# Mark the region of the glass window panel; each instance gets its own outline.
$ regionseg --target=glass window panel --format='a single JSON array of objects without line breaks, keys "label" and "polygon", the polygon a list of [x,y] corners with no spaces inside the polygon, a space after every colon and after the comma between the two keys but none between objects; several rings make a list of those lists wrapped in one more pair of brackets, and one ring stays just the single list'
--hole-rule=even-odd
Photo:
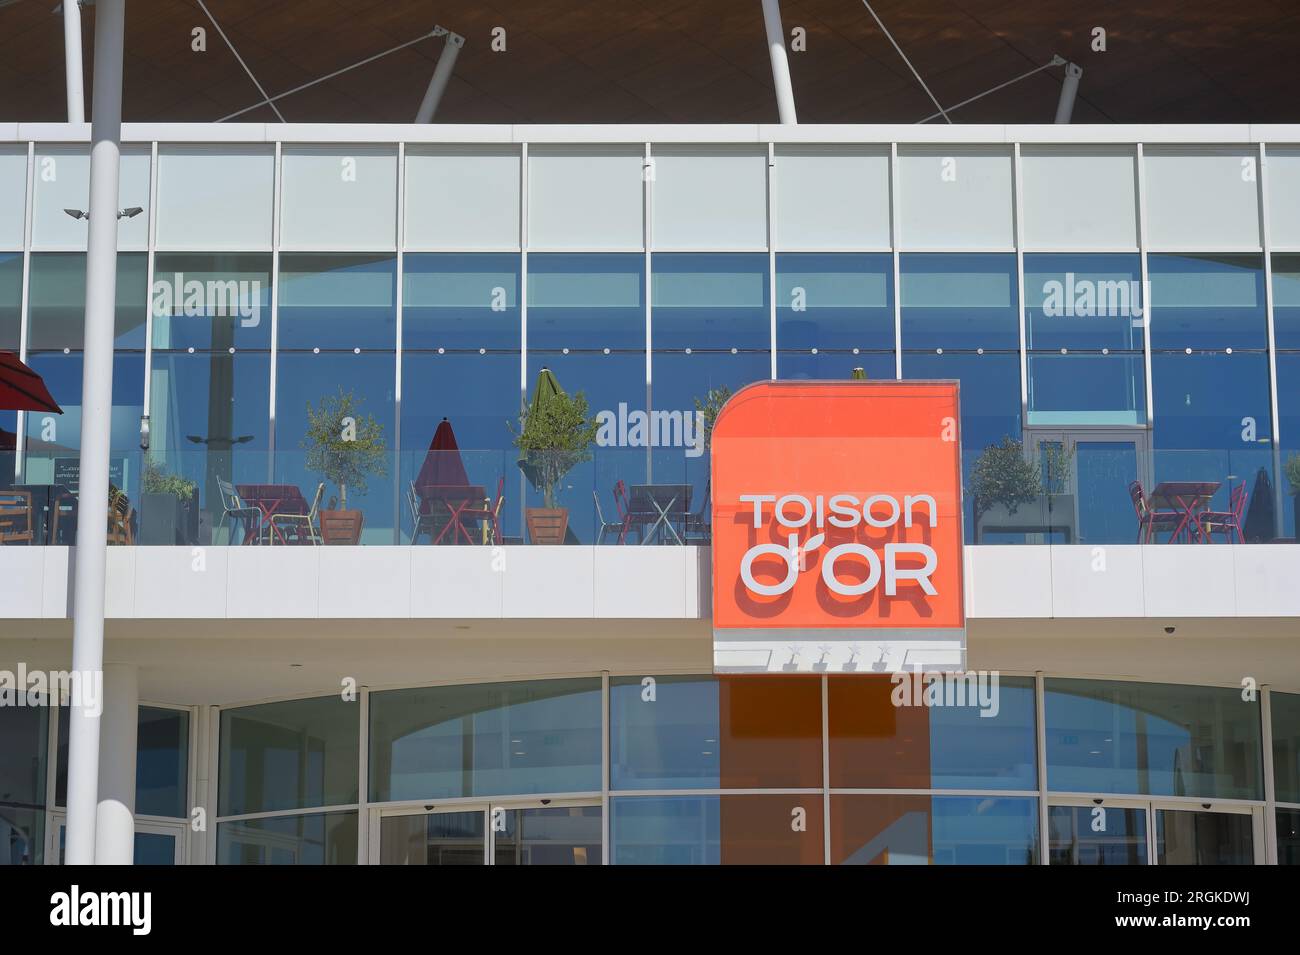
[{"label": "glass window panel", "polygon": [[187,804],[189,712],[179,710],[140,706],[138,713],[136,789],[135,812],[139,815],[185,818],[189,816]]},{"label": "glass window panel", "polygon": [[1260,256],[1194,256],[1150,255],[1148,259],[1150,281],[1152,349],[1217,348],[1264,348],[1267,344],[1267,327],[1262,262]]},{"label": "glass window panel", "polygon": [[1145,360],[1142,352],[1104,355],[1085,353],[1058,354],[1030,353],[1027,360],[1029,409],[1028,420],[1030,425],[1109,425],[1132,426],[1146,423]]},{"label": "glass window panel", "polygon": [[908,250],[1009,249],[1014,245],[1012,217],[1012,159],[1008,150],[1001,148],[951,146],[947,147],[905,147],[898,150],[900,247]]},{"label": "glass window panel", "polygon": [[671,796],[667,797],[622,797],[610,799],[611,823],[611,858],[615,864],[646,865],[716,865],[721,863],[721,825],[720,796]]},{"label": "glass window panel", "polygon": [[1275,346],[1279,349],[1300,350],[1300,255],[1274,255],[1272,263]]},{"label": "glass window panel", "polygon": [[1146,810],[1100,806],[1051,806],[1049,810],[1049,865],[1144,865],[1148,864],[1147,851]]},{"label": "glass window panel", "polygon": [[[37,145],[35,152],[34,194],[32,236],[32,247],[53,250],[86,250],[88,220],[72,218],[63,211],[70,208],[88,213],[90,162],[87,146]],[[119,168],[119,208],[141,207],[144,211],[136,217],[119,219],[118,249],[145,249],[147,245],[150,197],[150,147],[122,147]]]},{"label": "glass window panel", "polygon": [[1020,440],[1020,415],[1019,358],[1013,354],[990,354],[976,355],[955,353],[931,354],[905,352],[903,358],[903,378],[917,380],[934,380],[957,379],[961,385],[961,441],[963,449],[969,449],[976,453],[1008,436]]},{"label": "glass window panel", "polygon": [[1276,812],[1277,854],[1279,865],[1300,865],[1300,810],[1278,808]]},{"label": "glass window panel", "polygon": [[518,351],[521,346],[520,287],[520,258],[518,254],[409,254],[404,257],[403,288],[403,345],[405,349],[428,348],[508,350]]},{"label": "glass window panel", "polygon": [[0,865],[43,865],[44,829],[45,812],[41,809],[24,808],[0,804]]},{"label": "glass window panel", "polygon": [[384,816],[380,820],[381,865],[483,866],[486,862],[486,813],[480,809],[457,812],[452,811]]},{"label": "glass window panel", "polygon": [[[823,865],[825,857],[823,826],[823,798],[819,793],[798,795],[776,794],[752,794],[721,796],[720,803],[721,863],[725,865]],[[802,819],[803,827],[796,829],[792,822],[797,819]]]},{"label": "glass window panel", "polygon": [[[83,372],[83,358],[80,350],[68,353],[48,351],[29,353],[27,364],[42,377],[51,394],[63,411],[63,415],[28,414],[26,418],[27,450],[25,473],[28,483],[39,484],[53,483],[55,462],[61,459],[75,460],[80,446]],[[131,462],[122,473],[124,481],[120,486],[130,494],[135,492],[133,477],[138,469],[140,418],[143,412],[144,353],[116,352],[113,359],[113,385],[110,415],[110,448],[115,468],[122,468],[124,460]]]},{"label": "glass window panel", "polygon": [[602,865],[602,819],[600,806],[580,806],[511,810],[505,812],[505,830],[494,834],[494,865]]},{"label": "glass window panel", "polygon": [[644,248],[643,146],[632,145],[567,147],[529,146],[529,244],[534,249],[583,250]]},{"label": "glass window panel", "polygon": [[357,812],[337,812],[333,813],[250,819],[219,823],[217,835],[217,862],[222,865],[354,865],[357,860]]},{"label": "glass window panel", "polygon": [[[84,346],[84,325],[86,256],[80,253],[32,254],[30,268],[28,349],[33,351],[68,348],[80,351]],[[117,349],[143,349],[145,345],[145,328],[148,305],[147,261],[144,253],[120,253],[117,258],[116,303],[114,324],[115,336],[114,344]]]},{"label": "glass window panel", "polygon": [[[1277,395],[1279,408],[1279,424],[1284,462],[1288,462],[1300,454],[1300,352],[1280,352],[1275,357],[1278,383]],[[1282,536],[1300,539],[1300,518],[1297,518],[1296,495],[1300,493],[1300,485],[1294,484],[1282,475],[1276,479],[1282,484],[1283,504]]]},{"label": "glass window panel", "polygon": [[396,242],[397,158],[394,147],[340,146],[287,146],[282,149],[280,247],[301,250],[393,250]]},{"label": "glass window panel", "polygon": [[719,682],[720,737],[720,789],[783,788],[819,788],[822,784],[821,737],[821,681],[817,678],[772,676],[761,680],[750,678],[722,678]]},{"label": "glass window panel", "polygon": [[223,816],[354,803],[358,800],[358,706],[335,696],[256,705],[221,711],[219,764],[219,814]]},{"label": "glass window panel", "polygon": [[158,153],[158,210],[155,239],[159,249],[187,251],[242,251],[269,250],[272,242],[273,194],[275,170],[273,148],[268,146],[225,144],[218,146],[159,145]]},{"label": "glass window panel", "polygon": [[[1154,410],[1154,444],[1157,449],[1212,449],[1226,452],[1213,458],[1215,466],[1227,464],[1227,451],[1244,467],[1268,449],[1272,434],[1267,355],[1261,353],[1205,354],[1187,355],[1175,352],[1153,354],[1152,363]],[[1191,470],[1194,455],[1157,455],[1157,461]],[[1220,472],[1215,479],[1223,479],[1230,473],[1237,475],[1254,474],[1254,468]],[[1251,435],[1243,420],[1247,417],[1254,420],[1254,443],[1244,440]],[[1203,480],[1211,478],[1170,475],[1168,479]]]},{"label": "glass window panel", "polygon": [[1136,150],[1130,146],[1072,146],[1067,148],[1022,146],[1021,155],[1024,243],[1028,249],[1074,251],[1116,249],[1136,249],[1138,242],[1136,208]]},{"label": "glass window panel", "polygon": [[996,688],[986,685],[982,699],[976,686],[969,683],[936,684],[932,691],[956,703],[965,700],[968,705],[895,705],[894,694],[913,690],[886,676],[854,676],[829,679],[830,784],[833,788],[984,789],[1011,790],[1036,788],[1034,680],[1027,677],[1000,677]]},{"label": "glass window panel", "polygon": [[882,795],[832,795],[830,802],[831,864],[870,865],[1031,865],[1038,861],[1038,832],[1037,799],[1028,798],[993,798],[962,796]]},{"label": "glass window panel", "polygon": [[610,679],[611,790],[626,790],[718,788],[720,784],[720,740],[719,680],[706,676],[669,676],[635,677],[616,676]]},{"label": "glass window panel", "polygon": [[[1146,229],[1148,248],[1162,250],[1199,249],[1256,249],[1260,248],[1259,206],[1257,177],[1258,151],[1255,147],[1148,147],[1144,150],[1145,180]],[[1157,304],[1162,300],[1158,293],[1154,297]]]},{"label": "glass window panel", "polygon": [[767,153],[748,147],[692,146],[654,147],[652,196],[654,205],[653,236],[654,248],[670,250],[750,250],[767,248]]},{"label": "glass window panel", "polygon": [[23,257],[22,253],[0,253],[0,349],[19,352],[21,331],[21,306]]},{"label": "glass window panel", "polygon": [[1061,792],[1087,792],[1250,799],[1262,799],[1260,712],[1258,703],[1243,701],[1239,689],[1161,684],[1050,679],[1046,683],[1046,739],[1049,788]]},{"label": "glass window panel", "polygon": [[[276,442],[273,483],[296,485],[309,502],[320,482],[326,483],[322,506],[326,509],[360,510],[363,514],[362,544],[394,544],[394,523],[398,516],[394,467],[396,463],[394,427],[396,362],[393,352],[364,352],[360,354],[340,350],[316,353],[308,351],[280,352],[277,359]],[[319,415],[323,407],[338,408],[349,399],[359,434],[375,425],[377,455],[367,459],[364,473],[355,474],[345,490],[308,455],[316,445],[308,435],[309,408]]]},{"label": "glass window panel", "polygon": [[528,344],[530,349],[593,349],[612,348],[645,350],[645,299],[644,256],[635,254],[578,255],[562,254],[538,254],[529,256],[528,295]]},{"label": "glass window panel", "polygon": [[373,801],[527,793],[568,793],[598,791],[601,787],[601,696],[599,679],[572,679],[438,687],[380,692],[371,695],[371,796]]},{"label": "glass window panel", "polygon": [[[43,807],[46,799],[46,763],[48,720],[48,707],[43,705],[14,705],[15,690],[4,690],[5,705],[0,707],[0,803],[17,804]],[[0,840],[0,855],[4,855],[4,843]]]},{"label": "glass window panel", "polygon": [[896,376],[896,359],[893,352],[855,352],[842,350],[802,352],[779,350],[777,354],[777,378],[783,380],[802,380],[815,379],[822,380],[849,379],[853,377],[854,371],[860,367],[868,380],[893,380]]},{"label": "glass window panel", "polygon": [[1156,852],[1159,865],[1252,865],[1255,861],[1252,818],[1248,814],[1203,812],[1178,810],[1156,810]]},{"label": "glass window panel", "polygon": [[790,146],[776,148],[775,229],[776,248],[784,250],[815,250],[890,248],[889,150],[868,147]]},{"label": "glass window panel", "polygon": [[904,349],[1019,349],[1019,320],[1017,314],[1017,287],[1015,257],[1008,255],[928,255],[901,255],[900,264],[902,341]]},{"label": "glass window panel", "polygon": [[1278,802],[1300,803],[1300,694],[1273,692],[1271,696],[1275,797]]},{"label": "glass window panel", "polygon": [[515,249],[519,248],[520,160],[518,147],[473,145],[407,146],[405,154],[405,248],[416,250],[482,250]]},{"label": "glass window panel", "polygon": [[169,834],[137,831],[134,835],[133,865],[176,865],[176,836]]},{"label": "glass window panel", "polygon": [[892,280],[892,257],[888,255],[814,254],[781,254],[776,257],[777,348],[782,349],[854,348],[893,351],[895,338]]},{"label": "glass window panel", "polygon": [[232,348],[269,349],[271,336],[271,256],[267,254],[210,253],[204,254],[158,253],[155,258],[154,281],[150,293],[153,348],[158,349],[182,349],[190,347],[226,351]]},{"label": "glass window panel", "polygon": [[1274,146],[1270,144],[1267,148],[1267,163],[1270,239],[1274,248],[1300,248],[1300,217],[1296,217],[1295,210],[1300,208],[1300,147]]},{"label": "glass window panel", "polygon": [[0,146],[0,249],[20,249],[24,246],[25,234],[27,164],[27,151],[25,146]]},{"label": "glass window panel", "polygon": [[280,267],[278,347],[282,349],[305,348],[394,348],[396,340],[396,262],[392,256],[337,254],[281,255]]},{"label": "glass window panel", "polygon": [[769,349],[771,340],[768,289],[768,261],[766,256],[746,255],[711,255],[655,254],[652,263],[652,344],[655,349],[704,348],[732,348]]}]

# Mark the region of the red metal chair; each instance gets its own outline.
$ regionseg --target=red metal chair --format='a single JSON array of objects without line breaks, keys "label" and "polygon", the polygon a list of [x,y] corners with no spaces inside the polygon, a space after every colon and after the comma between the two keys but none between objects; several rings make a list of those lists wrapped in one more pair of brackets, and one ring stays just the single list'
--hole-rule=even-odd
[{"label": "red metal chair", "polygon": [[485,498],[481,508],[466,508],[460,511],[458,517],[463,520],[484,522],[482,533],[482,544],[500,544],[503,540],[500,528],[499,517],[503,505],[504,495],[504,476],[499,479],[495,503],[489,498]]},{"label": "red metal chair", "polygon": [[1204,511],[1198,515],[1200,524],[1204,531],[1203,543],[1211,541],[1214,530],[1222,530],[1226,542],[1231,542],[1230,534],[1235,533],[1237,543],[1245,543],[1241,527],[1243,515],[1245,511],[1248,493],[1244,481],[1232,489],[1229,499],[1229,510],[1224,512]]},{"label": "red metal chair", "polygon": [[1146,498],[1140,481],[1135,480],[1129,483],[1128,488],[1138,522],[1137,543],[1150,543],[1157,528],[1163,527],[1173,532],[1179,525],[1182,517],[1178,512],[1171,510],[1152,509]]},{"label": "red metal chair", "polygon": [[633,517],[630,505],[630,496],[624,480],[620,479],[616,484],[613,492],[621,528],[618,537],[618,544],[626,544],[626,537],[633,524]]}]

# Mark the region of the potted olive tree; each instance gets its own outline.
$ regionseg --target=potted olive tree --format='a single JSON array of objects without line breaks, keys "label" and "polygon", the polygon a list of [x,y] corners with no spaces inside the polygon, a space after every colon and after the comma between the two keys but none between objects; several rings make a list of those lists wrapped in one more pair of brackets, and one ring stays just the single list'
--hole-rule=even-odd
[{"label": "potted olive tree", "polygon": [[525,508],[525,515],[530,539],[533,544],[563,544],[568,530],[568,509],[558,504],[557,491],[563,479],[573,467],[592,458],[591,447],[595,440],[598,425],[589,411],[586,395],[580,391],[571,396],[564,392],[549,369],[542,369],[531,404],[521,413],[519,430],[515,433],[514,443],[521,453],[518,465],[531,485],[542,493],[544,506]]},{"label": "potted olive tree", "polygon": [[1283,466],[1283,470],[1290,486],[1290,491],[1293,498],[1293,533],[1296,539],[1300,541],[1300,453],[1293,453],[1286,460]]},{"label": "potted olive tree", "polygon": [[139,511],[139,540],[140,544],[170,546],[197,542],[197,482],[166,472],[160,463],[151,456],[146,456],[143,462],[141,477],[141,495]]},{"label": "potted olive tree", "polygon": [[363,511],[348,509],[348,492],[365,495],[369,476],[384,476],[386,472],[386,449],[383,426],[368,413],[363,419],[356,408],[360,403],[351,391],[346,392],[340,387],[338,394],[323,397],[318,408],[307,404],[308,428],[300,446],[306,449],[306,468],[322,475],[327,483],[336,486],[338,494],[331,496],[320,514],[320,532],[324,544],[359,544],[364,521]]},{"label": "potted olive tree", "polygon": [[972,497],[975,526],[974,539],[978,543],[982,533],[990,530],[1044,533],[1053,530],[1069,530],[1073,539],[1074,515],[1074,497],[1068,493],[1071,469],[1071,455],[1067,449],[1044,443],[1039,461],[1028,460],[1020,441],[1005,435],[1000,442],[986,447],[973,464],[966,485]]},{"label": "potted olive tree", "polygon": [[731,389],[724,385],[707,391],[703,399],[695,398],[695,404],[696,410],[702,420],[703,428],[703,446],[705,450],[711,450],[711,439],[714,426],[722,408],[732,395]]}]

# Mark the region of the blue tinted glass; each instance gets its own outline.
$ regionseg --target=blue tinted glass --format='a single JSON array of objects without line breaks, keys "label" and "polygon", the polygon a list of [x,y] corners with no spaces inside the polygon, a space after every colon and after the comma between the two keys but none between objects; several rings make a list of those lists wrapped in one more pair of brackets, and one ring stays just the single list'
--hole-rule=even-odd
[{"label": "blue tinted glass", "polygon": [[1017,314],[1016,262],[1014,255],[992,254],[911,254],[900,255],[902,343],[904,349],[1019,349],[1019,322]]},{"label": "blue tinted glass", "polygon": [[[30,353],[26,363],[42,377],[51,395],[64,411],[62,415],[27,414],[28,453],[35,459],[44,460],[66,456],[69,451],[74,457],[80,443],[83,361],[81,352],[75,350],[66,355],[61,352]],[[113,361],[113,404],[111,414],[111,451],[138,454],[141,415],[143,411],[144,353],[116,352]],[[29,469],[27,476],[30,483],[48,483]]]},{"label": "blue tinted glass", "polygon": [[1026,313],[1026,341],[1029,350],[1081,350],[1142,351],[1145,300],[1142,294],[1140,260],[1137,254],[1032,254],[1024,256]]},{"label": "blue tinted glass", "polygon": [[1177,685],[1050,679],[1046,685],[1046,739],[1049,788],[1059,792],[1097,792],[1254,799],[1261,798],[1262,784],[1260,712],[1258,702],[1244,701],[1239,689]]},{"label": "blue tinted glass", "polygon": [[1157,448],[1243,451],[1267,447],[1272,434],[1268,360],[1264,353],[1235,353],[1230,354],[1207,354],[1157,353],[1152,358],[1154,410],[1154,443]]},{"label": "blue tinted glass", "polygon": [[1136,528],[1132,501],[1128,491],[1128,484],[1139,476],[1136,441],[1079,441],[1075,443],[1074,466],[1077,486],[1072,490],[1077,501],[1077,543],[1131,543],[1135,540]]},{"label": "blue tinted glass", "polygon": [[903,357],[903,378],[917,380],[956,379],[960,381],[961,439],[963,448],[981,449],[1007,436],[1018,439],[1021,431],[1020,420],[1019,358],[1015,355],[995,354],[974,355],[964,354],[915,354],[905,353]]},{"label": "blue tinted glass", "polygon": [[1145,359],[1142,352],[1127,353],[1030,353],[1027,359],[1028,379],[1029,421],[1030,425],[1137,425],[1146,422]]},{"label": "blue tinted glass", "polygon": [[[1281,352],[1276,357],[1280,425],[1284,460],[1300,459],[1300,352]],[[1300,526],[1296,518],[1296,494],[1300,494],[1300,486],[1282,477],[1286,515],[1282,524],[1284,537],[1288,536],[1300,539]],[[1300,478],[1300,465],[1292,464],[1297,470],[1293,472]]]},{"label": "blue tinted glass", "polygon": [[1265,348],[1267,343],[1267,328],[1262,260],[1259,255],[1185,255],[1153,254],[1148,256],[1148,268],[1151,286],[1151,340],[1153,349],[1177,348]]},{"label": "blue tinted glass", "polygon": [[337,812],[325,814],[298,815],[225,822],[218,825],[217,840],[217,864],[222,865],[354,865],[357,860],[357,812]]},{"label": "blue tinted glass", "polygon": [[425,348],[517,350],[521,347],[521,329],[519,283],[520,261],[519,254],[423,254],[407,253],[403,263],[403,348]]},{"label": "blue tinted glass", "polygon": [[769,349],[771,341],[768,277],[769,263],[765,254],[701,254],[657,253],[652,258],[652,344],[655,349],[715,348]]},{"label": "blue tinted glass", "polygon": [[808,352],[777,351],[777,377],[782,380],[839,379],[853,378],[854,369],[861,367],[868,380],[894,380],[896,370],[896,359],[894,353],[865,352],[819,351],[815,355]]},{"label": "blue tinted glass", "polygon": [[1034,680],[1027,677],[1001,677],[997,686],[996,708],[981,706],[936,706],[928,709],[930,724],[930,762],[932,786],[938,789],[997,789],[1001,790],[1036,789],[1036,760]]},{"label": "blue tinted glass", "polygon": [[535,254],[528,257],[528,348],[549,350],[576,349],[600,351],[606,348],[644,351],[645,345],[645,301],[644,256],[631,254],[582,255],[568,254]]},{"label": "blue tinted glass", "polygon": [[1275,255],[1272,263],[1273,277],[1274,341],[1278,349],[1300,349],[1300,255]]},{"label": "blue tinted glass", "polygon": [[135,832],[134,840],[133,865],[175,865],[176,837],[172,835],[148,832]]},{"label": "blue tinted glass", "polygon": [[[660,676],[656,677],[612,677],[610,683],[611,790],[717,788],[719,784],[719,685],[712,677]],[[643,685],[644,679],[651,679],[652,685]]]},{"label": "blue tinted glass", "polygon": [[186,804],[188,769],[188,744],[189,714],[184,711],[140,706],[138,713],[136,787],[136,813],[143,815],[184,818],[189,815]]},{"label": "blue tinted glass", "polygon": [[1023,865],[1037,863],[1038,829],[1037,799],[1001,797],[898,795],[840,795],[831,797],[831,858],[833,863],[853,865]]},{"label": "blue tinted glass", "polygon": [[159,253],[155,260],[154,282],[150,292],[150,307],[153,317],[152,336],[154,349],[181,349],[190,347],[226,351],[231,347],[269,349],[271,336],[271,254],[235,254],[229,253],[195,254]]},{"label": "blue tinted glass", "polygon": [[284,349],[306,348],[393,349],[396,343],[396,262],[392,256],[333,253],[315,254],[284,254],[280,257],[278,332],[278,347]]},{"label": "blue tinted glass", "polygon": [[309,352],[281,352],[278,358],[276,436],[273,483],[296,485],[306,500],[310,502],[320,481],[326,484],[324,502],[335,498],[342,509],[342,491],[330,475],[310,464],[309,454],[316,444],[308,437],[309,407],[318,414],[325,402],[334,410],[350,395],[352,416],[356,419],[358,434],[366,434],[371,417],[378,428],[384,453],[371,462],[374,466],[363,476],[364,484],[355,479],[346,488],[346,509],[364,511],[363,543],[393,543],[395,438],[394,423],[395,362],[393,353]]},{"label": "blue tinted glass", "polygon": [[591,792],[601,789],[601,688],[599,679],[572,679],[425,688],[372,693],[370,706],[371,794],[375,801],[479,795]]},{"label": "blue tinted glass", "polygon": [[895,335],[892,284],[892,256],[879,254],[826,254],[784,253],[776,255],[777,285],[777,345],[778,349],[855,348],[893,350]]},{"label": "blue tinted glass", "polygon": [[615,864],[718,865],[721,860],[721,829],[719,796],[703,797],[623,797],[610,799],[611,819],[610,825],[611,857]]},{"label": "blue tinted glass", "polygon": [[20,344],[23,256],[20,252],[0,252],[0,349],[18,352]]},{"label": "blue tinted glass", "polygon": [[[84,347],[84,327],[86,258],[84,253],[36,253],[31,256],[29,280],[29,305],[28,348],[34,350],[71,348],[76,351]],[[119,253],[117,257],[116,304],[114,319],[114,346],[120,349],[143,349],[145,345],[145,330],[148,307],[147,258],[146,253]]]}]

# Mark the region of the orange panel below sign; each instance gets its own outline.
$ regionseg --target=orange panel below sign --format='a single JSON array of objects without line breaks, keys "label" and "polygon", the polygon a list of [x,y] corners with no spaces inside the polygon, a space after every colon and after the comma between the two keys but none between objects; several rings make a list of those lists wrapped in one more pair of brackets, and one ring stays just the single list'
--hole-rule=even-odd
[{"label": "orange panel below sign", "polygon": [[958,669],[964,666],[963,538],[958,386],[956,382],[760,382],[739,391],[720,412],[712,433],[713,617],[716,670],[723,672],[866,672],[918,668]]}]

